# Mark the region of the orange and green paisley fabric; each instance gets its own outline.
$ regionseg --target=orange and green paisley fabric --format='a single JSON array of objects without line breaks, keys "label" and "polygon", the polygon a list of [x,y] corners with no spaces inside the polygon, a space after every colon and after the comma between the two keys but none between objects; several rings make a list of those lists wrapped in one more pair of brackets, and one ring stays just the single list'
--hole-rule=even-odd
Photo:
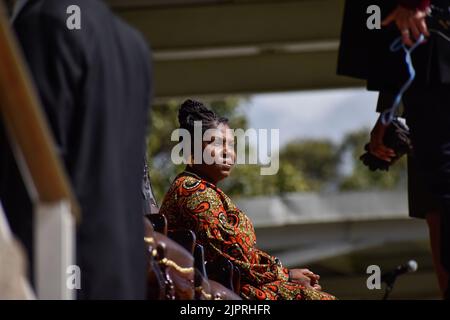
[{"label": "orange and green paisley fabric", "polygon": [[245,299],[270,300],[330,300],[336,298],[326,293],[305,287],[297,283],[288,281],[288,269],[284,268],[278,259],[256,248],[256,238],[253,226],[249,219],[231,200],[224,192],[214,185],[193,174],[184,172],[176,178],[166,195],[161,206],[160,213],[165,215],[168,220],[168,226],[170,230],[181,229],[190,229],[194,231],[197,238],[197,242],[205,248],[206,259],[209,260],[218,255],[224,256],[240,269],[241,275],[241,296]]}]

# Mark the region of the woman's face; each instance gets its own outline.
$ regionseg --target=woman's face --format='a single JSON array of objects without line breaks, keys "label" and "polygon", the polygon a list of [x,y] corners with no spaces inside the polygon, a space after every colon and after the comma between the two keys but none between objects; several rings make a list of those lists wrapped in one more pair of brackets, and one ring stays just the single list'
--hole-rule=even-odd
[{"label": "woman's face", "polygon": [[211,135],[207,137],[207,141],[203,141],[203,162],[201,165],[197,165],[197,169],[205,176],[211,180],[211,182],[215,183],[229,176],[235,161],[236,156],[234,148],[234,136],[228,125],[224,124],[219,124],[216,130],[211,131]]}]

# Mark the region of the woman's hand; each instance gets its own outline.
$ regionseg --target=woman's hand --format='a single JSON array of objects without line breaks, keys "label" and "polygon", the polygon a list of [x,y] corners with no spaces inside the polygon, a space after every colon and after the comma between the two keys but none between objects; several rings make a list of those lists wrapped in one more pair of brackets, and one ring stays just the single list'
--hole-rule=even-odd
[{"label": "woman's hand", "polygon": [[385,146],[383,140],[387,126],[383,125],[380,117],[372,130],[370,142],[369,147],[369,152],[374,155],[378,158],[388,162],[391,162],[394,157],[396,156],[395,151]]},{"label": "woman's hand", "polygon": [[392,23],[395,22],[402,36],[403,43],[409,46],[413,46],[413,42],[411,37],[411,33],[416,41],[418,40],[421,33],[428,37],[429,33],[425,19],[426,19],[428,11],[426,10],[414,9],[416,10],[409,9],[399,5],[382,23],[383,26],[387,26]]},{"label": "woman's hand", "polygon": [[320,278],[320,276],[316,274],[315,274],[308,269],[291,269],[290,271],[291,281],[294,282],[298,283],[306,287],[310,287],[316,290],[320,290],[322,289],[318,282]]}]

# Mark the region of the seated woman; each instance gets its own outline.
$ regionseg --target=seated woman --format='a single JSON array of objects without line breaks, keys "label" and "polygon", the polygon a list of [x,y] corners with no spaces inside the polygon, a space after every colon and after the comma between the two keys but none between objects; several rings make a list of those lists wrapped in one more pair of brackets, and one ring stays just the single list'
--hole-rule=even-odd
[{"label": "seated woman", "polygon": [[319,276],[306,269],[295,269],[289,270],[283,266],[278,259],[256,248],[256,238],[253,226],[249,219],[216,184],[228,176],[235,161],[234,136],[229,128],[227,119],[218,117],[213,111],[209,110],[200,102],[188,100],[182,104],[178,115],[180,127],[189,131],[191,138],[191,145],[194,146],[194,121],[201,121],[203,133],[209,129],[216,130],[210,142],[202,142],[203,154],[210,154],[216,161],[212,164],[206,164],[212,161],[194,161],[186,167],[185,171],[178,175],[166,195],[159,212],[167,217],[169,229],[187,228],[193,230],[197,237],[197,242],[205,248],[206,259],[210,260],[219,255],[224,256],[240,269],[241,275],[241,290],[240,294],[244,299],[273,300],[330,300],[336,298],[322,291],[318,282]]}]

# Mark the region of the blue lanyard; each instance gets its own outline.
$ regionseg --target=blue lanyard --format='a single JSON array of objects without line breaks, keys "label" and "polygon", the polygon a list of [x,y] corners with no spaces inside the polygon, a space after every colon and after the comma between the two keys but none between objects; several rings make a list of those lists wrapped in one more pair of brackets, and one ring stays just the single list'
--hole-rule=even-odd
[{"label": "blue lanyard", "polygon": [[409,88],[413,82],[415,78],[416,74],[412,61],[411,55],[414,50],[420,45],[424,42],[425,38],[422,33],[419,38],[411,48],[409,48],[402,43],[402,37],[397,38],[391,45],[390,49],[393,53],[403,49],[405,53],[405,60],[408,70],[409,75],[409,79],[405,82],[396,96],[392,106],[390,109],[386,110],[381,114],[381,118],[382,124],[386,126],[390,124],[396,117],[397,112],[399,107],[402,100],[403,95]]}]

